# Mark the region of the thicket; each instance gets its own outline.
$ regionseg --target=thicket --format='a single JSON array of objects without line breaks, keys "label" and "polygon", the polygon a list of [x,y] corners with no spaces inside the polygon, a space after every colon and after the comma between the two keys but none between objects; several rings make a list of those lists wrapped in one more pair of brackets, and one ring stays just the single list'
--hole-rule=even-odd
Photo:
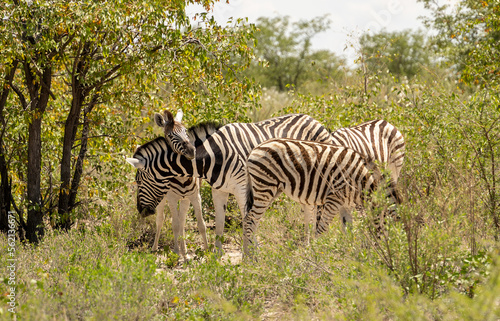
[{"label": "thicket", "polygon": [[[436,39],[427,39],[430,48],[440,48],[438,52],[423,52],[429,56],[417,69],[394,66],[398,53],[397,47],[409,44],[407,32],[366,36],[366,51],[361,51],[356,68],[336,67],[327,72],[324,64],[308,65],[304,78],[280,91],[279,85],[261,90],[260,106],[254,105],[256,91],[242,92],[242,103],[235,112],[226,110],[231,103],[221,103],[210,109],[211,116],[231,115],[232,119],[261,119],[276,115],[297,112],[309,114],[333,129],[352,125],[375,118],[383,118],[395,125],[404,135],[406,142],[405,164],[398,184],[405,200],[399,209],[400,220],[389,221],[387,234],[382,239],[375,236],[370,225],[372,213],[356,214],[353,226],[344,233],[339,222],[334,222],[329,232],[305,246],[301,209],[284,197],[278,199],[262,220],[258,235],[260,243],[258,262],[241,262],[238,255],[241,249],[240,212],[230,204],[224,244],[227,255],[221,259],[210,252],[202,252],[193,216],[189,218],[186,239],[192,260],[184,263],[169,249],[174,239],[168,222],[160,240],[163,251],[150,253],[154,230],[150,222],[138,219],[135,207],[134,171],[123,160],[135,150],[131,139],[114,150],[103,152],[95,144],[89,153],[87,181],[79,190],[80,205],[73,212],[74,225],[68,231],[60,230],[46,218],[46,233],[39,245],[16,243],[16,296],[18,319],[35,320],[69,319],[100,320],[106,319],[183,320],[217,319],[230,320],[254,319],[445,320],[498,320],[500,316],[500,109],[499,86],[490,57],[496,50],[492,41],[496,37],[494,21],[498,21],[498,5],[489,0],[477,9],[473,2],[462,1],[462,17],[444,45],[443,31]],[[153,136],[147,112],[136,110],[134,124],[127,123],[121,116],[111,117],[104,107],[93,120],[105,119],[108,132],[121,125],[136,135]],[[19,165],[10,165],[14,198],[23,200],[23,161],[26,155],[19,153],[9,157]],[[463,43],[454,43],[456,36],[478,31],[485,31],[475,44],[488,50],[462,53]],[[0,318],[8,320],[14,316],[7,310],[9,287],[7,277],[0,284]],[[202,189],[205,217],[210,226],[213,222],[209,186]],[[6,142],[19,142],[28,122],[18,122],[19,131],[5,130]],[[48,174],[58,160],[54,142],[44,153]],[[383,56],[369,47],[384,37],[394,39]],[[8,240],[0,234],[0,266],[8,266]],[[63,136],[52,132],[61,118],[49,118],[44,136],[56,141]],[[187,124],[196,123],[204,112],[200,109],[191,114],[187,109]],[[205,101],[198,88],[188,95],[195,105]],[[9,122],[2,125],[15,123],[14,105],[5,105]],[[435,9],[435,28],[444,27],[439,22],[446,12]],[[475,8],[488,17],[482,20],[471,14]],[[252,65],[248,76],[258,73],[258,65]],[[103,140],[110,146],[120,140]],[[213,244],[215,235],[208,230]],[[193,88],[186,85],[183,94]],[[273,19],[261,19],[269,24]],[[430,8],[433,1],[425,1]]]}]

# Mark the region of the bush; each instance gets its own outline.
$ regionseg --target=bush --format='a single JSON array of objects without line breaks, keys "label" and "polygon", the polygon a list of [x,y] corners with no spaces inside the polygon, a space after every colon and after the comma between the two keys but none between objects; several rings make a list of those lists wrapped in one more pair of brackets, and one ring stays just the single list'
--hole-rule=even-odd
[{"label": "bush", "polygon": [[[260,244],[256,263],[237,260],[241,247],[241,215],[235,204],[230,202],[224,245],[227,255],[221,259],[210,252],[201,251],[194,222],[188,221],[188,250],[194,259],[183,263],[167,249],[173,241],[168,221],[160,242],[167,250],[154,254],[150,253],[153,231],[137,218],[131,184],[112,185],[112,192],[101,186],[107,198],[88,204],[89,215],[68,233],[50,232],[37,247],[17,244],[16,299],[19,319],[35,320],[72,319],[97,320],[107,319],[186,320],[214,319],[219,320],[267,319],[428,320],[496,320],[500,318],[500,290],[499,203],[500,109],[495,87],[476,92],[456,90],[454,83],[431,75],[400,82],[384,75],[353,75],[346,84],[329,87],[331,94],[319,97],[288,93],[285,99],[294,99],[277,113],[301,112],[310,114],[332,129],[382,117],[394,124],[406,137],[406,159],[398,184],[404,200],[398,209],[399,220],[388,219],[385,234],[379,238],[370,226],[380,207],[363,215],[355,213],[353,226],[345,234],[336,220],[328,232],[306,246],[303,216],[298,205],[280,196],[261,221],[257,235]],[[1,300],[0,319],[11,319],[12,315],[6,310],[9,290],[7,278],[0,286]],[[284,97],[270,91],[268,104],[254,115],[271,115]],[[210,221],[212,208],[210,190],[204,183],[202,194],[206,218]],[[7,267],[8,239],[0,237],[0,263]],[[133,180],[132,171],[127,167],[121,182]]]}]

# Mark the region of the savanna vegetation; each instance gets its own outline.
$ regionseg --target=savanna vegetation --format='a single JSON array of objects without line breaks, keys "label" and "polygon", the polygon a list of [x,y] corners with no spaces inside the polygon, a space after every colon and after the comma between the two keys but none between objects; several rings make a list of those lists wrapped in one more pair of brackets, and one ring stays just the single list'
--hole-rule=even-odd
[{"label": "savanna vegetation", "polygon": [[[297,22],[286,16],[262,17],[254,24],[234,19],[224,26],[203,13],[190,21],[185,13],[186,5],[197,3],[210,10],[215,1],[113,1],[7,0],[0,4],[0,214],[0,320],[251,320],[255,319],[276,320],[496,320],[500,319],[500,58],[500,2],[460,0],[454,9],[434,0],[420,0],[428,10],[425,32],[412,30],[366,34],[359,39],[358,58],[354,63],[326,50],[314,50],[310,40],[331,25],[328,16]],[[186,237],[191,260],[183,261],[170,250],[174,240],[168,219],[160,240],[162,251],[151,252],[154,234],[153,219],[139,219],[135,205],[134,169],[124,161],[139,145],[163,133],[152,125],[154,111],[183,109],[186,126],[209,120],[228,122],[255,121],[296,111],[311,115],[333,130],[381,117],[398,127],[406,139],[406,159],[398,185],[404,200],[398,210],[400,220],[389,221],[387,233],[381,239],[372,231],[370,218],[378,213],[356,214],[352,227],[343,233],[340,222],[334,222],[329,232],[305,246],[301,208],[283,196],[277,200],[262,221],[257,235],[260,243],[257,261],[241,261],[241,215],[234,204],[229,204],[222,259],[210,251],[203,251],[193,216],[188,217]],[[209,185],[202,186],[204,217],[211,227],[214,219]],[[208,230],[213,245],[215,234]]]}]

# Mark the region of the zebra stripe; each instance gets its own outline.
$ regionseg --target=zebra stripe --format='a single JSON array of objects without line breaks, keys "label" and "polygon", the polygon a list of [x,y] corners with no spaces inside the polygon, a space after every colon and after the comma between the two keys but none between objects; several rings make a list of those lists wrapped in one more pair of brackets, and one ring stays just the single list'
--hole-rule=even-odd
[{"label": "zebra stripe", "polygon": [[[202,214],[201,198],[199,194],[199,188],[200,182],[192,178],[170,178],[167,183],[161,181],[157,181],[149,174],[139,169],[136,175],[136,182],[139,187],[137,193],[137,208],[142,218],[156,213],[156,233],[152,250],[157,251],[159,238],[165,217],[164,210],[166,203],[168,203],[172,219],[172,223],[174,235],[174,252],[185,257],[186,253],[186,247],[184,239],[184,228],[186,215],[192,202],[197,220],[198,228],[206,250],[208,247],[208,242],[206,236],[206,226]],[[183,112],[179,111],[174,119],[172,114],[168,111],[164,111],[164,116],[156,112],[154,119],[156,123],[164,129],[167,143],[177,152],[189,158],[194,158],[194,147],[190,142],[185,128],[181,122],[183,116]],[[149,184],[142,185],[142,181],[146,181],[149,180]]]},{"label": "zebra stripe", "polygon": [[[317,234],[324,232],[328,227],[333,217],[342,206],[349,207],[362,204],[365,197],[364,191],[371,193],[380,183],[380,174],[377,170],[372,174],[373,165],[366,160],[361,154],[349,148],[330,144],[288,139],[271,139],[254,148],[248,157],[247,166],[247,192],[246,209],[243,223],[244,251],[245,255],[249,255],[254,242],[253,237],[257,227],[257,223],[277,196],[283,192],[293,200],[302,204],[306,210],[312,211],[315,205],[324,205],[324,214],[318,219]],[[399,204],[400,200],[393,181],[388,190],[388,197],[394,202]]]},{"label": "zebra stripe", "polygon": [[[404,137],[395,126],[384,120],[373,120],[351,127],[338,129],[332,133],[332,138],[334,144],[351,148],[366,157],[369,162],[378,162],[383,168],[388,169],[394,182],[397,182],[403,165],[405,154],[405,144]],[[351,209],[344,207],[340,209],[340,218],[344,224],[348,223],[352,223]],[[322,207],[319,206],[317,215],[321,216]]]},{"label": "zebra stripe", "polygon": [[332,133],[332,138],[334,144],[351,148],[366,157],[368,161],[376,161],[386,167],[390,170],[392,179],[397,182],[403,165],[405,153],[405,142],[403,136],[395,126],[384,120],[373,120],[351,127],[345,128],[341,128]]},{"label": "zebra stripe", "polygon": [[328,130],[318,122],[309,116],[301,114],[294,114],[274,118],[255,123],[239,123],[229,124],[212,131],[204,124],[191,128],[187,133],[196,136],[205,137],[206,141],[192,139],[196,148],[195,159],[190,160],[174,152],[163,138],[158,138],[140,147],[135,153],[131,162],[138,168],[142,168],[151,175],[150,182],[167,182],[167,179],[175,176],[204,178],[212,187],[216,217],[216,246],[221,250],[221,237],[223,233],[225,214],[225,208],[229,193],[234,194],[241,212],[244,213],[246,197],[246,158],[253,148],[264,141],[274,137],[295,138],[325,142],[331,142],[332,138]]},{"label": "zebra stripe", "polygon": [[[145,217],[156,213],[156,233],[152,250],[156,251],[158,248],[159,237],[164,223],[164,209],[167,202],[172,218],[172,222],[174,237],[174,252],[186,258],[186,246],[184,238],[184,228],[189,205],[193,203],[194,212],[197,219],[197,225],[204,244],[204,249],[208,249],[208,243],[206,235],[206,225],[203,218],[202,213],[201,197],[199,191],[201,180],[187,177],[173,177],[168,180],[168,184],[156,182],[145,170],[138,169],[136,175],[136,182],[138,187],[137,196],[137,209],[141,216]],[[145,181],[149,183],[144,184]]]}]

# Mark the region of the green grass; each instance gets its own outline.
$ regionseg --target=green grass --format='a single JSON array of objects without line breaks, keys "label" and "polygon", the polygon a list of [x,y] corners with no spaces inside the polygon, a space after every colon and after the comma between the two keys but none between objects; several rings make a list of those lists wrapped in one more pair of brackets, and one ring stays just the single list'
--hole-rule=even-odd
[{"label": "green grass", "polygon": [[[134,224],[124,222],[120,227],[109,222],[93,228],[74,229],[68,233],[49,233],[39,246],[17,245],[16,257],[18,262],[16,295],[18,320],[281,320],[344,320],[458,320],[497,320],[500,316],[500,254],[497,247],[476,257],[470,257],[452,242],[451,249],[434,248],[437,252],[446,250],[451,255],[446,270],[457,275],[440,275],[438,294],[433,296],[426,290],[421,289],[423,280],[411,282],[402,223],[394,223],[390,243],[395,267],[391,271],[376,249],[373,238],[367,234],[364,219],[358,219],[348,234],[341,233],[338,221],[334,223],[329,233],[313,241],[310,246],[305,246],[302,216],[298,207],[283,198],[269,211],[261,223],[258,233],[260,242],[257,262],[225,263],[211,253],[194,252],[200,242],[191,244],[192,261],[172,264],[172,257],[166,252],[151,255],[148,244],[129,248],[131,238],[135,237]],[[458,283],[460,277],[465,280],[475,278],[473,299]],[[2,295],[1,319],[8,320],[13,316],[6,308],[7,297]],[[3,235],[0,239],[1,265],[6,266],[6,240]],[[239,230],[232,228],[226,241],[233,245],[240,239]],[[8,289],[5,282],[0,285],[1,293],[7,293]],[[429,266],[425,271],[432,273],[438,266]],[[195,232],[192,225],[188,230],[188,235]],[[418,259],[425,261],[426,257],[423,253]],[[436,247],[432,240],[427,245]],[[433,238],[430,231],[426,238]],[[459,257],[470,261],[458,261]]]}]

